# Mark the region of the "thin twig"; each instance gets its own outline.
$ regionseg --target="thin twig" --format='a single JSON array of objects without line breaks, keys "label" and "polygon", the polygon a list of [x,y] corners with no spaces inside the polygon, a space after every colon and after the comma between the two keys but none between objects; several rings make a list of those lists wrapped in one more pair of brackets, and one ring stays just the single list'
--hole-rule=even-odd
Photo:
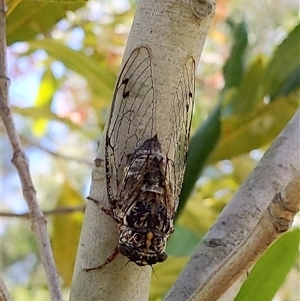
[{"label": "thin twig", "polygon": [[77,158],[70,156],[65,155],[58,152],[53,151],[29,139],[22,135],[20,135],[20,137],[24,145],[25,144],[32,145],[56,157],[61,158],[68,161],[75,161],[81,164],[84,164],[92,167],[94,162],[80,158]]},{"label": "thin twig", "polygon": [[[43,211],[44,216],[58,215],[67,214],[78,212],[84,212],[86,207],[86,205],[80,205],[82,206],[70,207],[62,207],[51,210]],[[0,212],[0,216],[2,217],[11,218],[24,218],[28,219],[30,218],[30,214],[28,213],[21,213],[21,214],[9,212]]]},{"label": "thin twig", "polygon": [[0,300],[3,301],[11,301],[11,298],[9,293],[3,280],[0,277]]},{"label": "thin twig", "polygon": [[42,262],[44,267],[48,282],[51,300],[55,301],[59,301],[63,300],[58,275],[56,269],[52,250],[49,237],[47,232],[46,221],[37,201],[36,194],[29,170],[28,160],[22,148],[22,146],[13,121],[13,117],[11,109],[8,103],[8,79],[6,76],[6,52],[5,21],[6,23],[4,0],[0,0],[0,114],[7,131],[8,136],[13,149],[13,155],[12,162],[15,166],[19,175],[22,187],[24,197],[28,206],[32,229],[36,237]]}]

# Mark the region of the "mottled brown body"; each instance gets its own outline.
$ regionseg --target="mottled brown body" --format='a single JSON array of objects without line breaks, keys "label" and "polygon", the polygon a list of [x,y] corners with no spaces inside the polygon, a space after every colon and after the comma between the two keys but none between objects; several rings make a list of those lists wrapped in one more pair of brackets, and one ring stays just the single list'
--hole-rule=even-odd
[{"label": "mottled brown body", "polygon": [[147,140],[128,158],[128,163],[124,171],[124,178],[121,184],[120,195],[120,199],[127,201],[112,200],[111,205],[112,214],[118,225],[120,233],[119,242],[119,247],[120,253],[127,257],[132,261],[141,266],[146,265],[150,265],[163,261],[168,257],[165,252],[166,242],[170,235],[174,230],[173,226],[174,210],[169,209],[170,198],[174,197],[172,185],[167,179],[167,161],[166,157],[162,155],[161,146],[156,135],[154,137]]}]

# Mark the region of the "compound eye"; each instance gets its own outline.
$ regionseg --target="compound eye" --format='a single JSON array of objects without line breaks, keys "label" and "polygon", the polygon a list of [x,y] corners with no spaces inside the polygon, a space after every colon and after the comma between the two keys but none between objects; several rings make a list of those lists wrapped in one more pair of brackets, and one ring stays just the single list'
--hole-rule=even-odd
[{"label": "compound eye", "polygon": [[131,249],[131,248],[123,244],[119,245],[119,250],[121,254],[127,257],[131,255],[132,254]]},{"label": "compound eye", "polygon": [[164,253],[159,254],[158,259],[157,257],[157,262],[163,262],[167,259],[168,255],[164,252]]},{"label": "compound eye", "polygon": [[163,243],[163,239],[160,237],[156,237],[156,242],[159,246],[160,245]]}]

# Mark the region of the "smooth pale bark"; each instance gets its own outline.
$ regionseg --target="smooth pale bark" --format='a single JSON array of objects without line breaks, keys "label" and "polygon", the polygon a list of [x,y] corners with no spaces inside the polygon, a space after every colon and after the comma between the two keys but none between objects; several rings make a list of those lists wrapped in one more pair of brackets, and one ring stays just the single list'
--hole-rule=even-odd
[{"label": "smooth pale bark", "polygon": [[[141,0],[138,4],[137,10],[127,44],[122,63],[122,67],[134,49],[143,45],[147,45],[151,52],[153,82],[156,103],[155,116],[155,126],[162,145],[170,134],[174,130],[172,104],[174,100],[175,91],[181,76],[183,65],[188,56],[192,56],[197,64],[199,60],[215,7],[215,2],[179,0],[159,1]],[[148,300],[151,271],[150,267],[139,267],[132,263],[126,264],[128,259],[120,255],[111,263],[102,269],[87,272],[83,269],[97,266],[103,262],[117,244],[118,240],[117,228],[113,219],[105,215],[94,203],[88,202],[76,262],[70,300],[75,301],[95,300],[126,301],[139,301]],[[104,164],[104,144],[103,139],[97,154],[92,175],[92,182],[90,196],[97,200],[104,206],[108,208]],[[136,99],[134,110],[139,107],[141,99]],[[121,129],[120,135],[126,135]],[[154,114],[150,110],[147,114]],[[129,93],[137,93],[135,90]],[[144,116],[145,120],[150,116]]]},{"label": "smooth pale bark", "polygon": [[[285,128],[270,147],[257,166],[252,172],[228,205],[224,209],[215,223],[200,243],[176,282],[164,300],[169,301],[197,300],[206,301],[218,300],[238,279],[242,274],[245,280],[245,273],[279,235],[289,229],[295,215],[299,211],[300,171],[300,154],[299,150],[300,142],[300,134],[299,130],[300,118],[298,111]],[[221,298],[222,301],[231,299]],[[236,283],[238,289],[240,284]]]}]

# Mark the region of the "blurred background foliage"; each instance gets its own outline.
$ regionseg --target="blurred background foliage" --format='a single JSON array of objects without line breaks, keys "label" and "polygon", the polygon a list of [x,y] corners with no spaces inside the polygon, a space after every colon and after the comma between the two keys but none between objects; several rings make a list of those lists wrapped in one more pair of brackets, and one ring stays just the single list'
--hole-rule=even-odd
[{"label": "blurred background foliage", "polygon": [[[68,295],[84,211],[85,198],[88,194],[92,164],[104,125],[107,121],[110,103],[124,48],[136,7],[136,1],[131,0],[49,1],[25,1],[7,0],[8,75],[11,81],[10,101],[14,111],[16,125],[28,157],[40,204],[46,214],[49,231],[66,299]],[[196,78],[196,94],[190,151],[175,232],[168,244],[169,259],[164,263],[154,266],[155,275],[152,280],[150,300],[160,301],[180,272],[194,248],[270,145],[298,108],[300,81],[300,32],[297,0],[283,1],[258,0],[254,1],[218,0],[217,8],[202,55]],[[23,214],[27,211],[16,172],[10,161],[12,153],[4,128],[1,124],[2,144],[2,212],[1,233],[2,255],[2,275],[14,300],[29,301],[49,300],[44,272],[40,262],[36,244],[30,229],[30,224]],[[236,300],[258,300],[299,301],[299,221],[297,217],[293,230],[282,236],[265,254],[254,268]]]}]

